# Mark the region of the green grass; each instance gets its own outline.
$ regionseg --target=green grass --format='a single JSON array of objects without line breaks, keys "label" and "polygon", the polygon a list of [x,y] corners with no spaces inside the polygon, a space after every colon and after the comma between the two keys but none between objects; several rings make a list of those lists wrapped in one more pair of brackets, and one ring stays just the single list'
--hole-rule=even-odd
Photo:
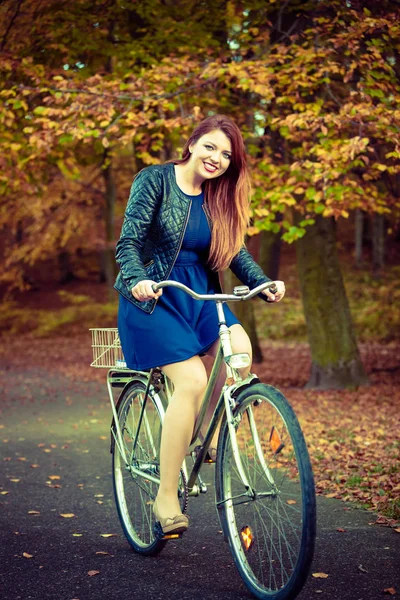
[{"label": "green grass", "polygon": [[[358,341],[372,340],[384,342],[400,340],[400,267],[395,266],[387,269],[379,280],[373,278],[369,272],[346,268],[343,273],[347,294]],[[82,328],[101,325],[105,327],[116,326],[118,303],[118,299],[103,303],[94,301],[90,296],[59,291],[58,294],[63,301],[64,307],[57,309],[28,309],[24,306],[11,301],[3,303],[0,318],[0,333],[5,332],[13,334],[30,332],[34,335],[40,337],[73,331],[74,326]],[[284,269],[283,276],[287,286],[287,295],[283,301],[272,306],[258,300],[253,301],[258,332],[261,339],[290,342],[307,341],[307,331],[297,277],[295,264]]]},{"label": "green grass", "polygon": [[[379,280],[375,278],[368,272],[349,268],[343,268],[343,275],[346,291],[357,338],[360,341],[374,340],[384,342],[400,340],[400,267],[393,266],[386,269]],[[263,302],[255,302],[256,323],[260,337],[271,340],[298,341],[307,341],[307,331],[299,288],[294,266],[287,272],[287,292],[284,301],[276,304],[272,307]]]},{"label": "green grass", "polygon": [[103,327],[115,327],[117,320],[117,301],[106,303],[95,302],[88,296],[65,294],[65,292],[59,292],[67,306],[56,310],[42,309],[27,309],[14,302],[7,302],[3,304],[0,316],[0,332],[6,332],[13,335],[21,333],[25,334],[29,332],[36,337],[46,337],[56,334],[65,334],[74,333],[78,327],[82,330],[101,325]]}]

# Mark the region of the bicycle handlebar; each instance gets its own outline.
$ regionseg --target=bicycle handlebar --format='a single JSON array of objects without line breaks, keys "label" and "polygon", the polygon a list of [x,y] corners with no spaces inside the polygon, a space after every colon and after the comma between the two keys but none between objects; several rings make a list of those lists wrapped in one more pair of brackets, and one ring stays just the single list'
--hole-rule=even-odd
[{"label": "bicycle handlebar", "polygon": [[[185,292],[195,299],[198,300],[231,301],[241,301],[248,300],[257,295],[265,289],[269,288],[272,293],[277,293],[276,283],[272,281],[263,283],[245,293],[237,294],[224,294],[220,293],[214,294],[199,294],[183,284],[172,280],[165,280],[153,285],[151,289],[155,292],[164,287],[175,287]],[[246,286],[240,286],[244,292]]]}]

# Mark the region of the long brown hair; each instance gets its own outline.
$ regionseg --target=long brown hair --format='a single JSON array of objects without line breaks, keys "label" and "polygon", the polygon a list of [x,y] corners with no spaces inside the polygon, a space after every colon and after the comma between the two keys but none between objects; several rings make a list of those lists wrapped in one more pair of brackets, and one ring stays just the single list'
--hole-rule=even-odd
[{"label": "long brown hair", "polygon": [[210,266],[215,270],[219,271],[228,268],[231,261],[241,248],[243,244],[249,220],[250,182],[243,139],[240,131],[236,124],[229,118],[223,115],[215,115],[205,119],[197,126],[184,146],[181,159],[172,161],[176,164],[186,163],[190,158],[189,147],[204,135],[212,131],[221,130],[231,141],[232,151],[230,165],[224,174],[214,179],[206,180],[204,184],[205,202],[211,217],[212,225],[211,245],[209,259]]}]

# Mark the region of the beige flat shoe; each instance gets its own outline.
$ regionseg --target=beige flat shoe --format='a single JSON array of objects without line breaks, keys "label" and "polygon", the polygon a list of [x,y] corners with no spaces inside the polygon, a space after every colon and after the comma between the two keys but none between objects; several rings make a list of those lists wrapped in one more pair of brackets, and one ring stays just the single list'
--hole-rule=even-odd
[{"label": "beige flat shoe", "polygon": [[164,534],[181,533],[185,532],[188,528],[189,524],[189,520],[187,516],[181,513],[176,515],[172,517],[161,518],[159,515],[155,500],[153,504],[153,512],[156,518],[159,522],[161,526],[162,530]]}]

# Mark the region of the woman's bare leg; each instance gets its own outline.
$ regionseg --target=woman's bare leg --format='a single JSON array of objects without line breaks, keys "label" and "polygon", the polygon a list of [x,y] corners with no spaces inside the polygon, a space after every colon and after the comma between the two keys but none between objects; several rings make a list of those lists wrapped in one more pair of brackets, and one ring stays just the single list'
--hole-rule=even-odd
[{"label": "woman's bare leg", "polygon": [[[242,326],[238,324],[235,324],[230,327],[232,348],[233,353],[248,353],[250,357],[250,366],[239,370],[241,376],[245,378],[250,371],[252,359],[252,349],[250,340],[246,332]],[[204,423],[201,432],[204,435],[207,429],[208,424],[213,414],[217,402],[220,396],[221,391],[226,379],[226,371],[223,364],[207,410]],[[215,358],[217,352],[219,347],[219,340],[217,340],[208,351],[207,354]],[[210,446],[216,448],[218,439],[219,430],[217,428]]]},{"label": "woman's bare leg", "polygon": [[157,499],[157,508],[161,518],[173,517],[181,512],[177,494],[178,479],[180,470],[192,437],[195,420],[198,413],[207,382],[207,376],[205,368],[200,358],[196,356],[185,361],[164,366],[161,370],[172,380],[174,387],[174,392],[166,412],[163,424],[160,454],[160,473],[161,479]]}]

